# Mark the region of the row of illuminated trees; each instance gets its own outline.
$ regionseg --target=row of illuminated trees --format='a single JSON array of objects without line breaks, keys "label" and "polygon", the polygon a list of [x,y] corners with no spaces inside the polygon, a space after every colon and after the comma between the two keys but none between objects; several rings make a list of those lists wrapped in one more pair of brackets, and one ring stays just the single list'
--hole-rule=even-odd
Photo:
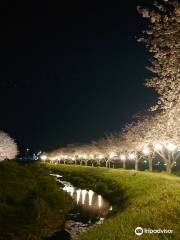
[{"label": "row of illuminated trees", "polygon": [[[173,109],[170,112],[157,114],[153,116],[141,116],[136,121],[128,125],[118,134],[114,135],[110,135],[96,141],[93,141],[88,144],[71,144],[66,147],[57,149],[55,151],[43,153],[41,157],[42,160],[57,163],[64,163],[92,165],[106,166],[107,167],[112,166],[116,162],[121,161],[123,164],[123,168],[125,168],[128,161],[134,162],[134,166],[137,171],[139,168],[139,162],[144,159],[148,160],[149,164],[149,170],[152,171],[153,167],[153,161],[157,156],[163,160],[168,172],[171,172],[172,168],[175,166],[176,162],[180,156],[180,134],[178,127],[179,123],[173,116],[177,117],[178,112]],[[168,122],[167,118],[171,112],[171,118]]]},{"label": "row of illuminated trees", "polygon": [[180,27],[180,4],[178,0],[165,0],[163,1],[155,1],[153,5],[150,9],[138,7],[138,12],[149,21],[147,30],[143,31],[138,41],[145,44],[150,53],[150,61],[151,65],[148,68],[152,74],[150,78],[145,80],[145,86],[152,88],[158,95],[158,99],[148,110],[146,114],[138,116],[131,124],[127,124],[123,130],[118,134],[107,136],[97,141],[93,141],[88,144],[79,144],[69,145],[65,148],[61,148],[50,153],[45,153],[41,156],[43,160],[71,163],[100,164],[105,163],[106,167],[116,160],[122,161],[124,169],[128,160],[134,161],[135,170],[138,170],[140,160],[146,158],[149,163],[149,169],[152,170],[153,166],[153,160],[158,157],[163,160],[168,172],[172,170],[180,156],[180,43],[179,39]]}]

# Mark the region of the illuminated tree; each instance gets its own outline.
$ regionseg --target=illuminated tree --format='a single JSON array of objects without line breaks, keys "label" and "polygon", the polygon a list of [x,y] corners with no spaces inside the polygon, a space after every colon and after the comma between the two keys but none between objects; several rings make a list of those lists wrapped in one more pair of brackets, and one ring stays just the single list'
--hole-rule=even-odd
[{"label": "illuminated tree", "polygon": [[151,66],[147,68],[153,73],[153,78],[147,79],[145,85],[154,89],[159,95],[159,99],[156,105],[151,108],[151,110],[162,109],[170,109],[175,106],[180,106],[180,5],[179,1],[175,0],[164,0],[164,3],[161,5],[156,2],[154,4],[154,9],[145,9],[138,7],[139,12],[142,16],[150,21],[149,28],[143,32],[143,36],[138,40],[144,43],[148,48],[150,53],[153,54],[153,58],[151,61]]},{"label": "illuminated tree", "polygon": [[2,161],[6,159],[12,160],[10,159],[15,159],[15,157],[16,157],[18,153],[17,144],[15,142],[7,133],[0,131],[0,161]]},{"label": "illuminated tree", "polygon": [[[151,123],[151,128],[148,134],[151,136],[151,145],[153,146],[155,153],[161,156],[161,157],[164,161],[165,162],[167,171],[170,172],[174,166],[177,159],[178,159],[180,151],[180,110],[175,107],[167,112],[163,112],[157,115],[154,119],[153,123]],[[168,117],[171,116],[171,118]]]}]

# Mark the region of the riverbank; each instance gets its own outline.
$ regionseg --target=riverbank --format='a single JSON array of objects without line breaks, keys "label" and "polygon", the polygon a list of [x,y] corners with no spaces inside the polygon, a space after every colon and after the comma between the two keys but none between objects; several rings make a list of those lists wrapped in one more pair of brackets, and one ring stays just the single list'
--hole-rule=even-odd
[{"label": "riverbank", "polygon": [[59,188],[53,177],[49,176],[49,172],[42,168],[39,164],[33,163],[20,163],[12,161],[4,161],[0,163],[0,234],[0,240],[38,240],[42,237],[52,236],[57,230],[59,230],[64,222],[64,217],[67,213],[71,205],[71,199],[64,191]]},{"label": "riverbank", "polygon": [[134,229],[139,226],[143,228],[160,229],[166,229],[173,230],[173,234],[145,234],[141,235],[141,239],[153,240],[162,239],[167,239],[180,240],[180,178],[175,176],[162,173],[139,172],[132,170],[109,169],[103,168],[97,168],[81,166],[63,165],[58,165],[46,164],[46,168],[62,174],[64,178],[74,184],[75,186],[83,188],[83,187],[91,189],[101,194],[112,204],[116,213],[109,216],[102,225],[95,226],[91,228],[86,232],[80,235],[78,239],[85,240],[128,240],[139,239],[139,236],[135,236]]}]

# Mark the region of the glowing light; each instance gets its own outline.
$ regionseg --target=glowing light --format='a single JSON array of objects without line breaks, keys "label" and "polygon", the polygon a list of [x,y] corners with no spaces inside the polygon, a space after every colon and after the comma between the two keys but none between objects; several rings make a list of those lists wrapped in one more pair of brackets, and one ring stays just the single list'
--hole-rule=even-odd
[{"label": "glowing light", "polygon": [[114,153],[110,153],[109,157],[112,158],[116,157],[115,156],[115,154]]},{"label": "glowing light", "polygon": [[162,149],[162,145],[160,143],[156,143],[154,147],[155,147],[156,150],[161,150]]},{"label": "glowing light", "polygon": [[94,157],[93,153],[92,155],[91,153],[90,158],[93,159]]},{"label": "glowing light", "polygon": [[64,192],[65,190],[68,194],[69,192],[72,197],[74,193],[74,187],[72,186],[64,186],[63,188]]},{"label": "glowing light", "polygon": [[41,160],[46,160],[47,158],[47,156],[45,155],[41,155]]},{"label": "glowing light", "polygon": [[86,195],[87,191],[86,190],[82,190],[82,204],[86,203],[85,202]]},{"label": "glowing light", "polygon": [[143,152],[144,155],[149,155],[150,151],[149,148],[145,147],[147,148],[144,148],[142,152]]},{"label": "glowing light", "polygon": [[166,144],[168,145],[166,146],[169,151],[174,151],[176,149],[176,145],[175,145],[171,143],[168,143],[170,144]]},{"label": "glowing light", "polygon": [[100,208],[102,205],[102,199],[101,195],[98,195],[98,207]]},{"label": "glowing light", "polygon": [[122,154],[121,156],[120,154],[120,159],[123,160],[127,159],[126,158],[126,156]]},{"label": "glowing light", "polygon": [[130,154],[129,155],[129,159],[131,160],[135,159],[135,155],[136,154],[132,153]]},{"label": "glowing light", "polygon": [[79,188],[77,191],[76,189],[77,199],[77,204],[78,204],[80,199],[81,191]]},{"label": "glowing light", "polygon": [[89,201],[89,206],[93,205],[92,204],[92,201],[94,193],[92,190],[90,190],[88,191]]},{"label": "glowing light", "polygon": [[103,159],[103,155],[100,154],[98,157],[99,159]]},{"label": "glowing light", "polygon": [[87,159],[87,155],[85,153],[83,156],[84,159]]}]

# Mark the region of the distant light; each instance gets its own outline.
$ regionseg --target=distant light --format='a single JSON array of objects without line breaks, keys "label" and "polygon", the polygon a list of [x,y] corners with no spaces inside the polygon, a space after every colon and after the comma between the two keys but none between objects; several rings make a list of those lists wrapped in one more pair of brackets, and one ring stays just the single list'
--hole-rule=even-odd
[{"label": "distant light", "polygon": [[130,154],[129,155],[129,159],[131,160],[135,159],[135,155],[136,154],[132,153]]},{"label": "distant light", "polygon": [[98,157],[99,159],[103,159],[103,155],[100,154]]},{"label": "distant light", "polygon": [[174,151],[176,149],[176,145],[175,145],[171,143],[168,143],[170,144],[166,144],[168,145],[166,146],[169,151]]},{"label": "distant light", "polygon": [[161,150],[162,149],[162,145],[160,143],[156,143],[154,147],[156,150]]},{"label": "distant light", "polygon": [[91,153],[90,158],[93,159],[94,157],[93,153],[92,155]]},{"label": "distant light", "polygon": [[144,155],[149,155],[150,151],[149,148],[145,147],[147,148],[144,148],[142,152],[143,152]]},{"label": "distant light", "polygon": [[83,156],[84,159],[87,159],[87,155],[85,153]]},{"label": "distant light", "polygon": [[123,160],[127,159],[126,158],[126,156],[122,154],[121,156],[120,154],[120,159]]},{"label": "distant light", "polygon": [[41,160],[46,160],[47,158],[47,156],[45,155],[41,155]]},{"label": "distant light", "polygon": [[115,156],[115,154],[114,153],[110,153],[109,157],[112,158],[116,157]]}]

